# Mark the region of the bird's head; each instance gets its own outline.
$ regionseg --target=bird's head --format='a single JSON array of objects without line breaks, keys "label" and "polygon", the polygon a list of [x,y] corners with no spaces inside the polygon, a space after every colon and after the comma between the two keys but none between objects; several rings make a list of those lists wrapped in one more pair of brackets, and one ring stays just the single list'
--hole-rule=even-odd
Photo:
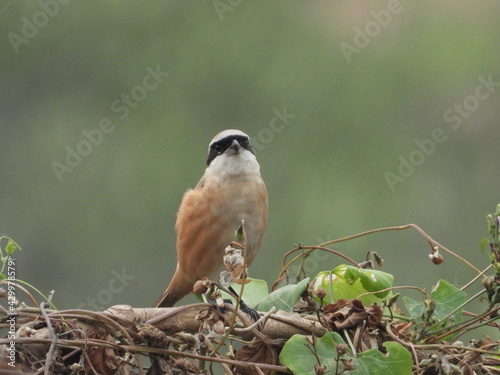
[{"label": "bird's head", "polygon": [[240,130],[232,129],[228,129],[217,134],[212,140],[209,145],[207,163],[207,169],[213,170],[214,172],[233,175],[259,173],[259,167],[250,143],[249,136]]}]

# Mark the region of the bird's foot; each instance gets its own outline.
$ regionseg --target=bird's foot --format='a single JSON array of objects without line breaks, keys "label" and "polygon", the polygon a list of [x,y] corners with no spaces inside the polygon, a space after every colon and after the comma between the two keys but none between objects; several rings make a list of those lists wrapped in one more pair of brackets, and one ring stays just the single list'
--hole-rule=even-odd
[{"label": "bird's foot", "polygon": [[[242,300],[240,300],[240,304],[239,307],[240,311],[246,314],[251,318],[253,322],[257,321],[260,319],[260,315],[258,311],[250,307]],[[221,307],[219,303],[215,300],[213,300],[207,301],[214,306],[215,310],[222,314],[224,314],[225,310],[223,306]],[[224,304],[234,305],[232,300],[230,299],[223,299]]]},{"label": "bird's foot", "polygon": [[258,311],[250,307],[242,300],[240,300],[240,310],[250,316],[254,322],[259,320],[260,319],[260,315]]}]

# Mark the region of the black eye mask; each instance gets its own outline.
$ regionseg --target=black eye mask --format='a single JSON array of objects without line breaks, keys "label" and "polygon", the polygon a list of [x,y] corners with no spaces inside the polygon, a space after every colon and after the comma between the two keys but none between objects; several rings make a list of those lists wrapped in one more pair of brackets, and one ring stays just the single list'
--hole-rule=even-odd
[{"label": "black eye mask", "polygon": [[253,151],[249,141],[248,137],[241,135],[233,135],[224,138],[218,141],[211,144],[207,160],[207,166],[218,156],[224,153],[229,147],[232,144],[233,140],[237,140],[240,145],[247,150],[253,153]]}]

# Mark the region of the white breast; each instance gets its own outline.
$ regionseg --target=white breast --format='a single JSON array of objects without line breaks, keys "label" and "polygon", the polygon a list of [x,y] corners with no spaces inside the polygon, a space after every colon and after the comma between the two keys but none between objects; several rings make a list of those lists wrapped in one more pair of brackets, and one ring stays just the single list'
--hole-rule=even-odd
[{"label": "white breast", "polygon": [[242,220],[244,220],[247,237],[247,249],[252,253],[255,247],[259,246],[266,227],[267,217],[267,193],[265,185],[260,175],[260,167],[254,155],[246,150],[237,154],[231,155],[219,155],[207,168],[204,175],[202,189],[207,190],[205,194],[213,197],[210,209],[217,216],[222,218],[227,225],[227,243],[235,239],[235,232]]}]

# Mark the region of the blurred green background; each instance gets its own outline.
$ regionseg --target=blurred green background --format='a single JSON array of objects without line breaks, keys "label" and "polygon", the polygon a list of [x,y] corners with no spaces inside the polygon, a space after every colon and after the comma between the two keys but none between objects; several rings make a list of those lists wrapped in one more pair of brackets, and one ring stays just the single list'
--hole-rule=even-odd
[{"label": "blurred green background", "polygon": [[[204,172],[207,144],[218,131],[234,127],[251,134],[269,193],[270,209],[269,226],[261,252],[249,274],[272,283],[280,271],[282,255],[299,242],[309,245],[379,227],[416,223],[436,239],[482,268],[488,264],[487,255],[480,252],[480,240],[488,235],[485,215],[493,211],[500,200],[498,164],[500,90],[499,1],[450,1],[198,1],[1,1],[0,232],[14,238],[24,250],[17,256],[17,276],[47,293],[55,288],[54,303],[60,308],[104,309],[115,304],[150,306],[164,290],[175,268],[175,215],[185,189],[193,187]],[[395,274],[396,285],[415,285],[429,289],[442,277],[460,287],[473,277],[475,273],[445,253],[445,263],[437,267],[428,260],[429,245],[415,231],[377,234],[335,247],[356,259],[363,260],[368,250],[377,250],[386,261],[383,270]],[[338,258],[312,258],[306,268],[311,276],[340,264]],[[96,135],[101,122],[110,120],[109,132]],[[439,131],[441,144],[425,142]],[[73,156],[65,160],[72,151],[85,155],[80,160]],[[425,153],[418,147],[419,141],[428,146]],[[94,134],[93,146],[84,134]],[[387,182],[387,172],[392,173],[392,183]]]}]

